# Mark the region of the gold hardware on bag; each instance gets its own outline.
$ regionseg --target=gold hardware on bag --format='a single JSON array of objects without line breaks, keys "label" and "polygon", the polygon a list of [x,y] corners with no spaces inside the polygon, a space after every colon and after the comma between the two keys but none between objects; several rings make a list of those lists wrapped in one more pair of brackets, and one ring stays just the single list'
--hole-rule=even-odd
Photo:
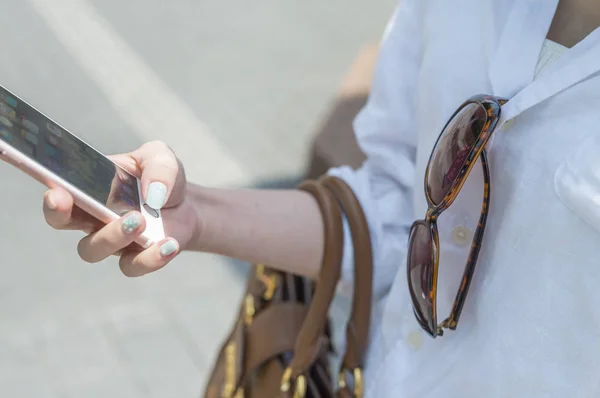
[{"label": "gold hardware on bag", "polygon": [[276,277],[273,275],[268,275],[265,270],[265,266],[261,264],[262,265],[257,265],[256,270],[256,275],[259,280],[265,285],[265,291],[263,295],[263,298],[268,301],[272,299],[275,292],[277,286],[276,281]]},{"label": "gold hardware on bag", "polygon": [[[232,329],[220,350],[208,381],[203,398],[270,398],[276,396],[288,398],[306,398],[314,396],[325,398],[362,398],[366,387],[362,371],[369,334],[372,304],[373,254],[368,224],[360,203],[349,186],[339,179],[330,176],[316,181],[306,181],[297,188],[312,196],[317,203],[323,220],[325,246],[317,284],[310,278],[270,267],[268,263],[251,265],[245,292],[240,298],[240,306]],[[332,335],[328,313],[339,281],[339,275],[342,265],[344,244],[351,237],[345,237],[346,232],[350,232],[354,249],[355,295],[349,319],[346,325],[346,334],[351,336],[341,357],[346,358],[343,376],[338,381],[335,373],[330,373],[330,352],[333,348]],[[337,383],[345,387],[340,391]]]},{"label": "gold hardware on bag", "polygon": [[[297,377],[295,383],[295,387],[293,395],[293,398],[305,398],[307,389],[307,383],[306,378],[303,374]],[[289,392],[291,388],[291,384],[292,370],[291,368],[287,368],[284,373],[281,384],[281,392]]]},{"label": "gold hardware on bag", "polygon": [[[353,388],[353,398],[362,398],[364,393],[364,383],[363,378],[362,369],[357,367],[353,371],[354,385]],[[348,387],[346,379],[346,370],[341,370],[338,376],[338,385],[341,390]]]},{"label": "gold hardware on bag", "polygon": [[262,276],[260,275],[264,275],[265,271],[265,266],[263,264],[260,264],[256,265],[256,273],[259,278]]},{"label": "gold hardware on bag", "polygon": [[287,392],[290,390],[291,384],[291,380],[292,370],[291,368],[287,368],[284,373],[282,378],[281,389],[282,392]]},{"label": "gold hardware on bag", "polygon": [[248,294],[245,299],[245,324],[249,327],[252,323],[253,319],[256,312],[254,297],[250,294]]},{"label": "gold hardware on bag", "polygon": [[235,353],[236,349],[236,345],[235,342],[230,342],[227,346],[225,350],[225,380],[222,391],[222,398],[230,398],[233,393],[235,387],[236,361]]},{"label": "gold hardware on bag", "polygon": [[244,398],[244,393],[243,389],[239,388],[237,392],[233,398]]}]

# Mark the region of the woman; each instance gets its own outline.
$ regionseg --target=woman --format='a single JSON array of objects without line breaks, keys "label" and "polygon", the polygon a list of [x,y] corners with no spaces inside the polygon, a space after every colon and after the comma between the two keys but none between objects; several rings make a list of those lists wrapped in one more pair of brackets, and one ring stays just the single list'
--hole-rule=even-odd
[{"label": "woman", "polygon": [[[375,261],[375,307],[366,377],[367,397],[588,397],[600,394],[597,375],[600,371],[600,276],[596,251],[600,241],[599,178],[600,122],[600,3],[593,0],[483,1],[402,0],[385,33],[370,100],[355,122],[356,135],[368,159],[357,172],[343,167],[329,172],[345,180],[359,197],[369,221]],[[217,190],[186,182],[182,166],[167,146],[151,142],[132,153],[117,158],[123,166],[141,175],[148,204],[162,209],[170,239],[139,253],[128,246],[143,229],[139,214],[131,214],[83,238],[77,250],[84,261],[95,262],[117,253],[124,275],[140,276],[163,267],[182,250],[218,253],[248,261],[276,265],[287,271],[313,277],[318,274],[324,244],[321,215],[313,197],[299,191]],[[439,134],[457,107],[477,93],[507,98],[487,152],[492,181],[491,202],[483,246],[458,329],[439,337],[441,329],[418,325],[412,303],[421,299],[408,287],[405,268],[411,223],[425,216],[428,206],[423,189],[426,166]],[[484,173],[476,165],[455,201],[438,220],[440,257],[436,307],[441,319],[450,313],[480,216]],[[54,189],[45,194],[44,213],[49,224],[58,229],[95,229],[94,222],[73,208],[73,200],[64,190]],[[457,148],[437,148],[427,177],[444,175]],[[352,248],[349,240],[345,241],[344,280],[351,283]],[[456,128],[459,118],[449,122]]]}]

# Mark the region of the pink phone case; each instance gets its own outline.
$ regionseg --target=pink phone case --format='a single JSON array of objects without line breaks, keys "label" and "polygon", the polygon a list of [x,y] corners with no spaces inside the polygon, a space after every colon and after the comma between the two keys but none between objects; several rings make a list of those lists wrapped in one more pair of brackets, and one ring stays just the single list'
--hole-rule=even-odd
[{"label": "pink phone case", "polygon": [[[104,223],[108,223],[121,217],[89,196],[71,184],[17,150],[4,142],[0,139],[0,159],[4,160],[23,171],[38,181],[50,188],[61,187],[65,189],[73,195],[75,203],[80,208]],[[157,211],[158,217],[152,215],[141,205],[141,211],[146,220],[147,225],[145,232],[135,241],[144,248],[165,238],[162,223],[162,219]],[[138,191],[141,185],[138,179]]]}]

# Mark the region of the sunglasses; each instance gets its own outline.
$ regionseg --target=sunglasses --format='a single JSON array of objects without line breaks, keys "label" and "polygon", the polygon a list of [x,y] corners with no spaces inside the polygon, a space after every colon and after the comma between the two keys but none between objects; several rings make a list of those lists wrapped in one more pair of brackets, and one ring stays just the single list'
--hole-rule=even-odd
[{"label": "sunglasses", "polygon": [[[502,106],[508,101],[502,98],[480,95],[471,98],[462,104],[449,120],[442,131],[431,154],[425,174],[425,193],[428,205],[425,219],[414,222],[410,230],[407,269],[409,289],[415,315],[421,327],[433,337],[442,336],[444,329],[455,330],[463,307],[474,272],[483,239],[490,201],[490,174],[485,146],[497,126]],[[437,220],[441,213],[451,206],[461,190],[470,172],[479,158],[483,167],[484,183],[483,205],[462,280],[449,317],[438,325],[437,319],[437,285],[439,262],[439,241]]]}]

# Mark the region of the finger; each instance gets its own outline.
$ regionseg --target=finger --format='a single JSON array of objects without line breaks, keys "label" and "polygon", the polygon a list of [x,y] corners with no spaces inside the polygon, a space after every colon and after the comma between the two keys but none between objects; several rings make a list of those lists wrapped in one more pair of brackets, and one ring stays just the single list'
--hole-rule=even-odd
[{"label": "finger", "polygon": [[67,230],[81,230],[90,233],[100,228],[104,224],[95,218],[74,205],[73,196],[61,187],[57,187],[47,191],[44,195],[43,206],[43,212],[47,223],[52,227],[56,229]]},{"label": "finger", "polygon": [[156,244],[141,252],[127,252],[122,255],[120,261],[120,268],[125,275],[131,277],[139,277],[158,270],[162,268],[178,255],[179,249],[179,245],[177,241],[173,239],[168,239],[158,244]]},{"label": "finger", "polygon": [[56,188],[49,190],[44,194],[43,207],[43,212],[47,223],[52,227],[56,229],[63,229],[68,226],[71,221],[71,215],[74,204],[73,197],[65,190],[61,188]]},{"label": "finger", "polygon": [[[141,171],[137,162],[133,157],[128,154],[118,154],[114,155],[109,155],[108,158],[115,163],[125,170],[129,173],[136,177],[141,177]],[[122,171],[117,168],[117,172],[119,173]],[[122,176],[125,178],[128,176]]]},{"label": "finger", "polygon": [[143,216],[138,212],[130,212],[121,219],[113,221],[98,231],[87,236],[78,243],[78,253],[83,260],[90,263],[96,263],[103,260],[131,244],[145,229],[145,221]]},{"label": "finger", "polygon": [[65,190],[58,187],[47,191],[44,195],[43,206],[43,212],[47,223],[52,227],[56,229],[70,229],[73,223],[72,214],[74,206],[74,202],[73,197]]},{"label": "finger", "polygon": [[165,204],[176,205],[180,203],[183,198],[180,192],[172,197],[173,187],[184,178],[183,171],[174,153],[166,144],[157,141],[145,144],[129,155],[138,163],[142,173],[141,175],[142,191],[145,202],[151,207],[157,209],[161,209]]}]

